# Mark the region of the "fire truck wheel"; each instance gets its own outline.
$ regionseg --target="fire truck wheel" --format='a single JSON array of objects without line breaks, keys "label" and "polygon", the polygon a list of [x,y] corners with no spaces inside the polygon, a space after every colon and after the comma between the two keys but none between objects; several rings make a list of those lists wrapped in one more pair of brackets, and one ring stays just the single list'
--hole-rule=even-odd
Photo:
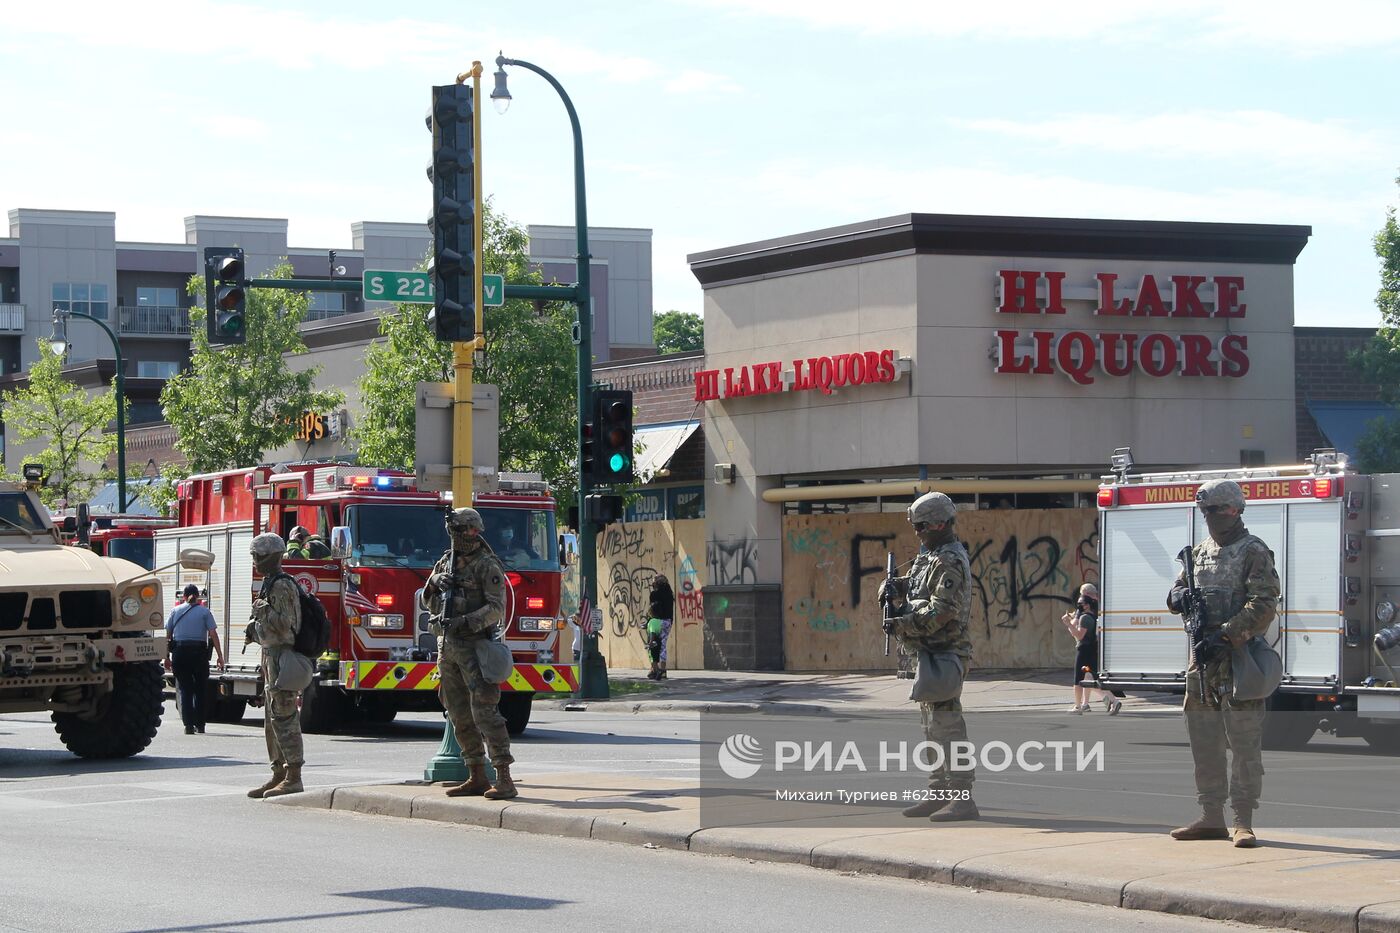
[{"label": "fire truck wheel", "polygon": [[498,710],[505,717],[508,733],[512,737],[520,735],[525,731],[530,718],[534,693],[524,692],[511,692],[503,694],[498,704]]},{"label": "fire truck wheel", "polygon": [[1262,747],[1272,750],[1299,750],[1306,746],[1313,736],[1319,724],[1319,718],[1315,711],[1305,710],[1297,697],[1277,692],[1267,700],[1268,714],[1265,719],[1262,737]]},{"label": "fire truck wheel", "polygon": [[300,723],[302,732],[308,734],[327,734],[332,732],[343,723],[347,711],[348,699],[344,691],[338,687],[324,687],[317,683],[313,683],[303,693],[300,714]]},{"label": "fire truck wheel", "polygon": [[248,704],[246,698],[219,696],[216,688],[208,707],[210,712],[207,719],[212,722],[231,724],[241,724]]},{"label": "fire truck wheel", "polygon": [[70,751],[83,758],[120,758],[133,756],[146,748],[155,736],[163,715],[162,670],[160,662],[139,662],[114,665],[113,691],[98,699],[88,713],[52,713],[52,719],[57,733]]}]

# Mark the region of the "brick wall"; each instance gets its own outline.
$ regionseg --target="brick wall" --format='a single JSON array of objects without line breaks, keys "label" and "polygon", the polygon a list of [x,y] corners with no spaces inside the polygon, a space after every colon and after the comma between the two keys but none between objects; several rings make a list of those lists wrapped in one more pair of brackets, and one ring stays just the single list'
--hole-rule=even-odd
[{"label": "brick wall", "polygon": [[700,419],[703,415],[694,399],[694,374],[704,366],[703,352],[696,352],[655,356],[597,365],[593,370],[595,381],[610,383],[613,388],[632,390],[635,408],[634,423],[639,426]]},{"label": "brick wall", "polygon": [[1295,327],[1295,413],[1297,437],[1297,452],[1301,463],[1317,448],[1329,445],[1305,406],[1309,400],[1369,401],[1379,398],[1376,386],[1363,382],[1357,372],[1348,362],[1349,354],[1365,346],[1376,331],[1372,328]]}]

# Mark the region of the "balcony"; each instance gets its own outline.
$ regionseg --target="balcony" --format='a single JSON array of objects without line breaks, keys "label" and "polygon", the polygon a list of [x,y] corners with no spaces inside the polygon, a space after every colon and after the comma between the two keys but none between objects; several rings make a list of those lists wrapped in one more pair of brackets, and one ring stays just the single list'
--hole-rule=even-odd
[{"label": "balcony", "polygon": [[159,336],[188,337],[190,331],[188,309],[172,307],[144,306],[119,306],[120,333]]},{"label": "balcony", "polygon": [[15,334],[22,334],[25,330],[25,305],[16,303],[0,303],[0,333]]}]

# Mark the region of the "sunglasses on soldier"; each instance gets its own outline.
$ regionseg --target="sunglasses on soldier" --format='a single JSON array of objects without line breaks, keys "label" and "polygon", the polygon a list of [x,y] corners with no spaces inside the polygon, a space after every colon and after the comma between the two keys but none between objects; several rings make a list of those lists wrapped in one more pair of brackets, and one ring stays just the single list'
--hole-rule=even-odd
[{"label": "sunglasses on soldier", "polygon": [[920,532],[926,529],[931,525],[927,522],[912,522],[913,531]]},{"label": "sunglasses on soldier", "polygon": [[1202,512],[1206,514],[1213,514],[1225,511],[1232,507],[1225,505],[1204,505],[1200,507]]}]

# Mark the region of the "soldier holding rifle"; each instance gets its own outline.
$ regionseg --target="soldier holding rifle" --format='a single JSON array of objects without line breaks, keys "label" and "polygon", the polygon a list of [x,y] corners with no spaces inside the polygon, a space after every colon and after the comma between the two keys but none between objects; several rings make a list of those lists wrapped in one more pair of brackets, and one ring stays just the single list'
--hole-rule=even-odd
[{"label": "soldier holding rifle", "polygon": [[[1231,650],[1267,631],[1275,615],[1281,588],[1272,553],[1262,540],[1248,533],[1241,518],[1246,502],[1241,487],[1233,481],[1218,478],[1200,485],[1195,499],[1205,518],[1210,538],[1182,553],[1184,567],[1167,598],[1168,609],[1183,616],[1192,642],[1184,709],[1195,767],[1195,779],[1202,816],[1191,824],[1172,831],[1172,837],[1179,840],[1232,839],[1236,847],[1247,848],[1257,844],[1251,821],[1261,793],[1263,771],[1261,749],[1266,700],[1239,700],[1232,697]],[[1234,829],[1227,829],[1223,816],[1227,793],[1234,813]],[[1227,779],[1227,745],[1234,753]]]}]

